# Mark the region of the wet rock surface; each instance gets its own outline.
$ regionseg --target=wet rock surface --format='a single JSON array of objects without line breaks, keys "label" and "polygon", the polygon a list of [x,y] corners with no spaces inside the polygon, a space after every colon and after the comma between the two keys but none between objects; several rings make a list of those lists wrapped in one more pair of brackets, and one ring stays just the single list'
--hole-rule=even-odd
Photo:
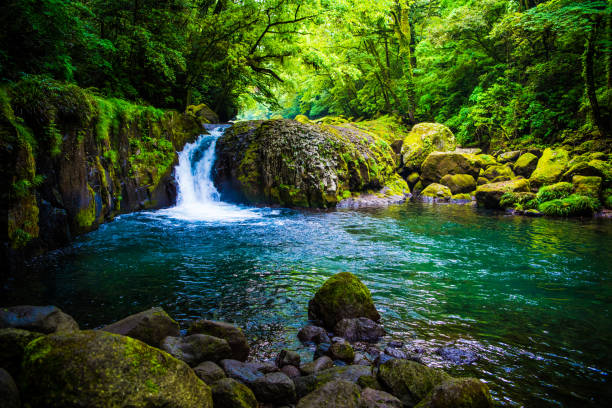
[{"label": "wet rock surface", "polygon": [[179,324],[171,318],[162,308],[156,307],[127,317],[119,321],[104,327],[101,330],[117,334],[128,336],[142,341],[154,347],[159,347],[164,339],[169,336],[179,337]]},{"label": "wet rock surface", "polygon": [[47,334],[60,331],[72,331],[80,329],[77,322],[70,316],[63,312],[58,308],[54,306],[35,306],[26,305],[22,306],[16,306],[0,309],[0,328],[14,328],[28,330]]}]

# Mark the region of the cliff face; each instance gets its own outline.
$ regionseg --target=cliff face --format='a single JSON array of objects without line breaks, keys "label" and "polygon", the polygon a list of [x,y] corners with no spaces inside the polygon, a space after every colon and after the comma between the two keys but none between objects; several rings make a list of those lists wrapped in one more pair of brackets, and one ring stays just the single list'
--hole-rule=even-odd
[{"label": "cliff face", "polygon": [[135,105],[116,99],[103,99],[75,86],[37,79],[25,81],[0,93],[0,154],[1,206],[0,235],[3,247],[3,257],[7,257],[10,264],[17,262],[20,257],[29,256],[65,245],[76,235],[90,231],[119,214],[171,205],[176,199],[176,189],[171,175],[177,159],[177,152],[203,132],[201,124],[195,116]]}]

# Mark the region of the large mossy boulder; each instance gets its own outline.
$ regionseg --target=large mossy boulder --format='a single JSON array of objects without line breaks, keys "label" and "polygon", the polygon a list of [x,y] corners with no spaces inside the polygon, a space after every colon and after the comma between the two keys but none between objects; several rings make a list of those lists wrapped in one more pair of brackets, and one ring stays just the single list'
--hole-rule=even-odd
[{"label": "large mossy boulder", "polygon": [[409,192],[407,184],[396,175],[395,153],[388,142],[381,136],[358,128],[348,123],[338,125],[308,124],[290,120],[238,122],[217,141],[216,181],[224,199],[242,201],[258,204],[278,204],[296,207],[333,207],[343,199],[368,190],[379,191],[388,186],[385,194],[395,195]]},{"label": "large mossy boulder", "polygon": [[480,168],[473,154],[449,152],[433,152],[427,156],[422,165],[421,172],[421,180],[425,186],[432,183],[438,183],[445,175],[468,174],[475,178],[479,175]]},{"label": "large mossy boulder", "polygon": [[452,377],[441,370],[430,368],[422,364],[408,360],[392,359],[380,365],[377,377],[381,384],[393,395],[399,398],[406,407],[413,407],[418,403],[435,387],[445,381],[451,380]]},{"label": "large mossy boulder", "polygon": [[219,116],[210,108],[206,104],[202,104],[196,105],[192,105],[188,106],[186,110],[186,114],[194,117],[197,121],[203,125],[206,124],[215,124],[220,123]]},{"label": "large mossy boulder", "polygon": [[456,174],[454,175],[446,175],[440,180],[440,184],[442,184],[449,187],[453,195],[458,194],[465,193],[469,193],[475,190],[477,185],[475,178],[471,175],[467,174]]},{"label": "large mossy boulder", "polygon": [[341,272],[326,280],[315,294],[314,298],[309,301],[308,312],[308,316],[310,320],[321,321],[327,329],[332,330],[339,321],[345,319],[365,317],[376,322],[380,321],[380,315],[374,305],[370,291],[356,276],[349,272]]},{"label": "large mossy boulder", "polygon": [[21,363],[26,346],[32,341],[44,335],[37,332],[32,332],[20,329],[6,328],[8,329],[0,329],[0,367],[5,368],[13,377],[18,378],[21,368]]},{"label": "large mossy boulder", "polygon": [[556,183],[560,180],[569,162],[569,156],[567,151],[563,149],[556,149],[547,148],[544,151],[537,164],[536,168],[531,175],[530,182],[533,187],[539,187],[543,185]]},{"label": "large mossy boulder", "polygon": [[340,366],[334,367],[313,373],[313,374],[295,378],[294,380],[298,397],[302,397],[329,382],[337,380],[342,380],[357,383],[360,377],[370,375],[371,373],[371,367],[360,365],[350,365],[346,366]]},{"label": "large mossy boulder", "polygon": [[419,198],[423,201],[430,202],[447,201],[451,198],[452,194],[451,189],[444,185],[436,183],[432,183],[427,186],[420,194]]},{"label": "large mossy boulder", "polygon": [[489,167],[483,172],[481,176],[489,180],[494,181],[492,180],[501,181],[506,181],[515,178],[515,175],[512,169],[509,165],[495,165]]},{"label": "large mossy boulder", "polygon": [[519,157],[517,161],[514,164],[513,168],[516,175],[526,177],[524,178],[529,178],[537,166],[538,161],[538,157],[531,153],[527,152]]},{"label": "large mossy boulder", "polygon": [[577,175],[572,177],[572,183],[574,186],[574,193],[579,195],[591,197],[597,199],[599,198],[602,184],[602,178],[595,176],[581,176]]},{"label": "large mossy boulder", "polygon": [[102,331],[76,331],[55,333],[35,340],[27,346],[23,361],[23,373],[20,385],[25,404],[30,406],[59,407],[126,406],[135,407],[212,407],[211,389],[198,378],[187,365],[164,352],[149,346],[138,340]]},{"label": "large mossy boulder", "polygon": [[488,387],[482,382],[474,378],[456,378],[451,380],[445,381],[435,387],[416,407],[419,408],[492,408],[494,405]]},{"label": "large mossy boulder", "polygon": [[134,338],[144,342],[154,347],[160,347],[163,340],[169,336],[177,337],[180,333],[178,323],[174,320],[160,307],[156,307],[127,317],[121,320],[104,327],[101,330]]},{"label": "large mossy boulder", "polygon": [[512,192],[530,192],[530,182],[526,179],[519,178],[512,180],[492,183],[481,185],[476,189],[476,199],[479,204],[487,208],[494,208],[492,209],[500,208],[500,200],[505,193]]},{"label": "large mossy boulder", "polygon": [[7,371],[0,367],[0,406],[3,408],[21,408],[21,400],[19,391],[15,382],[11,375]]},{"label": "large mossy boulder", "polygon": [[224,378],[211,385],[213,401],[215,407],[232,408],[257,408],[258,404],[255,396],[251,390],[246,386],[238,381],[230,378]]},{"label": "large mossy boulder", "polygon": [[358,385],[351,382],[343,380],[336,380],[326,384],[300,399],[296,408],[363,408],[360,398],[361,391]]},{"label": "large mossy boulder", "polygon": [[232,351],[232,358],[241,361],[246,361],[250,351],[250,347],[246,338],[243,332],[240,328],[229,323],[202,319],[192,323],[188,330],[188,334],[204,334],[220,338],[226,340]]},{"label": "large mossy boulder", "polygon": [[0,308],[0,328],[14,328],[21,329],[43,333],[50,333],[62,331],[73,331],[79,329],[78,325],[73,318],[54,306],[36,306],[25,305],[21,306],[16,306],[5,308]]},{"label": "large mossy boulder", "polygon": [[407,174],[418,170],[423,162],[430,153],[434,151],[453,151],[456,147],[455,137],[448,127],[442,124],[436,123],[419,123],[414,126],[410,132],[404,139],[401,150],[402,160],[404,171]]}]

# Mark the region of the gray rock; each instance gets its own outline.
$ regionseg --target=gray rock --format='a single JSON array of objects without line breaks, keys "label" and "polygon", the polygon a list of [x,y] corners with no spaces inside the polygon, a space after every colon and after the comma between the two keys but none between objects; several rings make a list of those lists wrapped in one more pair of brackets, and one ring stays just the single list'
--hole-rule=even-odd
[{"label": "gray rock", "polygon": [[215,407],[232,408],[255,408],[258,406],[256,398],[252,391],[245,385],[231,378],[225,378],[217,381],[211,386],[213,402]]},{"label": "gray rock", "polygon": [[297,408],[360,408],[360,388],[352,382],[341,380],[335,380],[325,384],[311,393],[303,397],[297,404]]},{"label": "gray rock", "polygon": [[267,361],[262,362],[262,361],[261,361],[256,360],[252,361],[245,363],[254,369],[264,374],[265,374],[273,372],[278,372],[279,370],[278,366],[274,363]]},{"label": "gray rock", "polygon": [[254,380],[250,385],[258,401],[263,402],[279,404],[286,403],[292,403],[296,401],[296,392],[294,382],[285,374],[281,372],[277,372],[273,373],[269,373]]},{"label": "gray rock", "polygon": [[343,319],[337,323],[334,329],[335,334],[344,338],[349,341],[365,341],[374,342],[376,341],[385,334],[384,330],[381,325],[378,324],[370,319],[363,317],[358,318]]},{"label": "gray rock", "polygon": [[333,367],[333,363],[332,359],[327,356],[322,356],[311,362],[303,365],[299,368],[303,375],[310,375]]},{"label": "gray rock", "polygon": [[316,388],[325,383],[339,379],[356,383],[361,376],[367,375],[371,375],[371,367],[358,365],[347,365],[349,366],[338,367],[334,367],[306,376],[295,378],[294,380],[298,397],[302,397],[311,392]]},{"label": "gray rock", "polygon": [[383,390],[383,387],[374,375],[365,375],[358,378],[357,384],[363,389],[370,388],[377,390]]},{"label": "gray rock", "polygon": [[325,329],[321,327],[309,325],[302,328],[298,333],[298,338],[302,343],[310,342],[314,342],[315,344],[324,343],[331,343],[330,339]]},{"label": "gray rock", "polygon": [[161,348],[176,358],[186,362],[191,366],[195,366],[204,361],[217,361],[228,358],[232,356],[232,351],[227,341],[216,337],[202,334],[194,334],[183,338],[181,337],[166,337],[162,343]]},{"label": "gray rock", "polygon": [[478,355],[473,352],[468,350],[464,350],[452,347],[443,347],[436,350],[436,354],[440,355],[442,357],[446,360],[451,362],[457,365],[462,365],[474,363],[478,360]]},{"label": "gray rock", "polygon": [[417,408],[454,408],[458,407],[465,408],[489,408],[493,407],[493,402],[488,387],[478,379],[472,378],[456,378],[445,381],[434,387],[432,391],[422,400],[418,403]]},{"label": "gray rock", "polygon": [[281,372],[282,372],[292,379],[300,376],[301,374],[300,369],[295,366],[291,365],[286,365],[282,367]]},{"label": "gray rock", "polygon": [[351,345],[347,342],[336,342],[331,345],[327,353],[328,356],[333,360],[339,360],[349,364],[353,362],[355,355],[355,353]]},{"label": "gray rock", "polygon": [[0,368],[0,405],[4,408],[20,408],[21,406],[19,391],[11,375],[4,369]]},{"label": "gray rock", "polygon": [[22,360],[26,346],[33,340],[42,336],[43,334],[20,329],[8,328],[6,329],[0,329],[0,366],[6,369],[14,378],[18,378],[20,373]]},{"label": "gray rock", "polygon": [[361,408],[402,408],[402,403],[399,399],[388,393],[380,390],[376,390],[371,388],[365,388],[361,393]]},{"label": "gray rock", "polygon": [[79,330],[79,326],[73,318],[54,306],[36,306],[25,305],[21,306],[16,306],[5,308],[0,308],[0,329],[5,328],[14,328],[38,332],[47,334],[62,331],[74,331]]},{"label": "gray rock", "polygon": [[281,350],[275,361],[277,366],[280,368],[284,367],[286,365],[292,365],[296,367],[300,367],[300,356],[297,352],[293,351],[285,350]]},{"label": "gray rock", "polygon": [[233,353],[233,359],[245,362],[250,351],[250,347],[244,334],[241,329],[228,323],[208,320],[198,320],[192,324],[188,330],[188,334],[205,334],[226,340],[231,348]]},{"label": "gray rock", "polygon": [[508,151],[510,152],[505,152],[498,155],[497,160],[500,164],[501,163],[513,162],[517,160],[521,154],[521,152],[519,151]]},{"label": "gray rock", "polygon": [[228,377],[233,378],[247,385],[252,384],[257,378],[262,377],[264,374],[251,364],[229,359],[221,360],[221,366],[225,372]]},{"label": "gray rock", "polygon": [[400,359],[407,359],[408,355],[403,351],[399,349],[395,348],[387,347],[384,351],[385,354],[388,355],[393,358]]},{"label": "gray rock", "polygon": [[178,323],[174,320],[160,307],[156,307],[127,317],[110,325],[105,326],[101,330],[134,338],[142,341],[154,347],[160,347],[163,340],[169,336],[178,337],[180,334]]},{"label": "gray rock", "polygon": [[383,353],[379,353],[375,359],[374,361],[374,365],[377,367],[387,362],[388,361],[395,359],[395,358],[387,354]]},{"label": "gray rock", "polygon": [[206,361],[199,364],[193,369],[197,376],[204,382],[209,385],[217,381],[226,377],[225,373],[222,368],[215,363],[211,361]]},{"label": "gray rock", "polygon": [[371,365],[371,361],[364,355],[361,353],[355,353],[353,364],[359,365],[363,365],[367,366]]}]

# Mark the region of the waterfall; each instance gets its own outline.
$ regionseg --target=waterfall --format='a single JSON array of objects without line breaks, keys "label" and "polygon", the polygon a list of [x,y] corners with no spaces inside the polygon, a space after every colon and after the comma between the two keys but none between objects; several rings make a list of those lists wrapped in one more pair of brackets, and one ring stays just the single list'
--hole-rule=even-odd
[{"label": "waterfall", "polygon": [[215,125],[208,129],[208,134],[200,135],[195,142],[186,144],[183,151],[179,153],[179,162],[175,169],[175,178],[178,186],[177,197],[177,203],[175,207],[162,211],[169,216],[185,220],[202,221],[238,221],[261,217],[256,209],[245,207],[223,202],[220,199],[220,195],[212,180],[212,171],[216,157],[215,152],[216,143],[229,126],[225,125]]}]

